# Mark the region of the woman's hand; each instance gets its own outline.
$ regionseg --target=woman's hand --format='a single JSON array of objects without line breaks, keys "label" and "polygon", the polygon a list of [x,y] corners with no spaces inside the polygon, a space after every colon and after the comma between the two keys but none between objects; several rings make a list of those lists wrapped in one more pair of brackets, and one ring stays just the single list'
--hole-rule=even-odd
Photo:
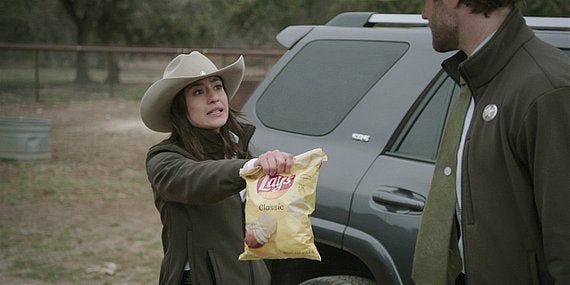
[{"label": "woman's hand", "polygon": [[257,160],[255,161],[254,166],[261,166],[265,173],[269,175],[275,175],[281,173],[286,173],[290,172],[292,167],[294,163],[294,156],[291,154],[277,150],[272,150],[274,151],[269,151],[259,156]]}]

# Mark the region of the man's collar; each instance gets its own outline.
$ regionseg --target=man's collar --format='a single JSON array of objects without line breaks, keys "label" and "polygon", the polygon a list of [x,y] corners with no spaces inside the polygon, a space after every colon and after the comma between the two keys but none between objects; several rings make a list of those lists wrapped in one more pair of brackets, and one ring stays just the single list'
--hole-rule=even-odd
[{"label": "man's collar", "polygon": [[527,41],[534,35],[531,29],[525,25],[523,17],[519,9],[513,9],[500,27],[490,39],[474,54],[469,59],[464,52],[460,51],[443,62],[442,66],[447,73],[458,83],[460,75],[464,78],[470,87],[475,89],[480,87],[492,80],[496,75],[510,60],[513,54]]}]

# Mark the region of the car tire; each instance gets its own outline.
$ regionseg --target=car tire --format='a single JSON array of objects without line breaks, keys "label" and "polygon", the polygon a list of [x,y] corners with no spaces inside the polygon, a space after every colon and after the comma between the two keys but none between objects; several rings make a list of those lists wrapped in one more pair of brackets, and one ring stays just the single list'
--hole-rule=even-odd
[{"label": "car tire", "polygon": [[327,276],[314,278],[303,282],[298,285],[372,285],[376,283],[371,280],[358,276],[342,275],[336,276]]}]

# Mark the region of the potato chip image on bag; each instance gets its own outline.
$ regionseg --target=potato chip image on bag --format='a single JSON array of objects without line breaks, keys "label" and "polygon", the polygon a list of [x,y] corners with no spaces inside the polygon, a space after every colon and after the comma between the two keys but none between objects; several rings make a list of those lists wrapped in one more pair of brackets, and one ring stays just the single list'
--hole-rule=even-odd
[{"label": "potato chip image on bag", "polygon": [[240,175],[245,178],[247,184],[246,189],[245,221],[246,219],[244,246],[244,252],[239,256],[239,260],[271,259],[302,258],[317,260],[322,260],[314,243],[314,238],[309,216],[314,211],[316,195],[316,189],[321,163],[327,160],[327,156],[322,149],[318,148],[295,156],[291,173],[282,173],[274,176],[266,175],[259,166],[248,170],[240,169]]}]

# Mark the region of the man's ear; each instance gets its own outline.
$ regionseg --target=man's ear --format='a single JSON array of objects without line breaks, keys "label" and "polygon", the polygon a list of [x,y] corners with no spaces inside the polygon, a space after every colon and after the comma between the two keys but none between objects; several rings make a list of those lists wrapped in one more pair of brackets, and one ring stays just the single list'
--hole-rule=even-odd
[{"label": "man's ear", "polygon": [[461,0],[441,0],[446,7],[450,9],[455,9],[459,7],[462,3],[461,4]]}]

